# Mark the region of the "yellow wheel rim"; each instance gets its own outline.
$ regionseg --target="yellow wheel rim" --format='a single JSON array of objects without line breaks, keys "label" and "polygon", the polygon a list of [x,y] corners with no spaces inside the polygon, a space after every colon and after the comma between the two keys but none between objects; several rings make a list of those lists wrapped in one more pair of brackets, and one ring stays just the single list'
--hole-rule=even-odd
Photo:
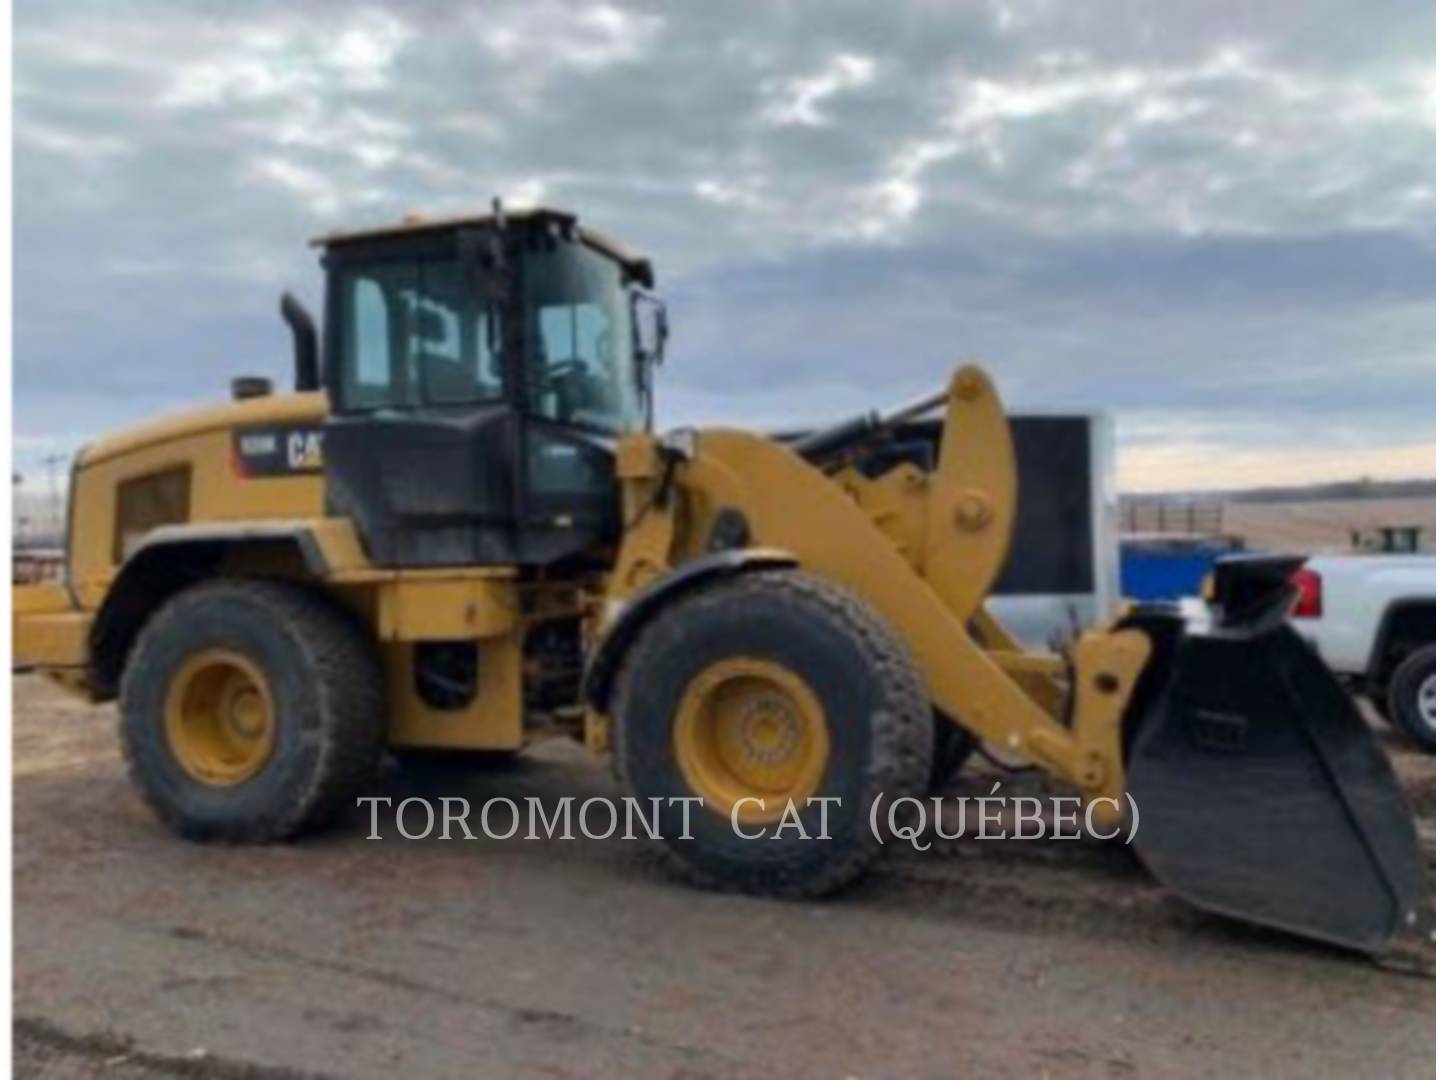
[{"label": "yellow wheel rim", "polygon": [[274,750],[277,730],[274,707],[268,680],[254,663],[234,651],[210,648],[188,659],[173,677],[164,702],[166,738],[176,760],[190,777],[213,786],[232,786],[250,779],[264,767]]},{"label": "yellow wheel rim", "polygon": [[[687,687],[675,719],[674,740],[677,762],[692,791],[704,798],[707,808],[752,825],[779,821],[790,802],[803,812],[806,800],[820,790],[831,748],[824,710],[807,684],[788,669],[765,659],[739,657],[716,662],[700,672]],[[739,805],[741,799],[761,799]]]}]

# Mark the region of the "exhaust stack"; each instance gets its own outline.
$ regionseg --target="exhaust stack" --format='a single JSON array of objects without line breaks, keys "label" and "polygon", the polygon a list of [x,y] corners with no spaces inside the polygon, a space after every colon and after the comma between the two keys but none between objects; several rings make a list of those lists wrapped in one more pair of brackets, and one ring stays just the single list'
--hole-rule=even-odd
[{"label": "exhaust stack", "polygon": [[314,321],[302,303],[287,291],[281,296],[280,309],[282,317],[291,329],[294,343],[294,388],[296,392],[314,391],[320,389],[320,378],[318,354],[318,337]]}]

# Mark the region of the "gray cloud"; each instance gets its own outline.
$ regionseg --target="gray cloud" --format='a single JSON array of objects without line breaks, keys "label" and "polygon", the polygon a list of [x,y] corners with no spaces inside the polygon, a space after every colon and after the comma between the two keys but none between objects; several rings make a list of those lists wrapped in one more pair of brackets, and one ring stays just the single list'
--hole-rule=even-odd
[{"label": "gray cloud", "polygon": [[16,432],[19,457],[218,393],[237,370],[283,375],[287,342],[272,305],[284,284],[315,298],[319,273],[302,240],[335,225],[485,205],[492,193],[565,205],[654,255],[676,315],[663,418],[769,422],[827,416],[932,385],[958,355],[984,355],[1011,396],[1033,406],[1114,408],[1134,462],[1164,442],[1248,464],[1256,451],[1346,454],[1434,443],[1434,19],[1425,5],[1072,2],[744,4],[493,3],[457,11],[449,5],[75,3],[20,2],[15,13]]}]

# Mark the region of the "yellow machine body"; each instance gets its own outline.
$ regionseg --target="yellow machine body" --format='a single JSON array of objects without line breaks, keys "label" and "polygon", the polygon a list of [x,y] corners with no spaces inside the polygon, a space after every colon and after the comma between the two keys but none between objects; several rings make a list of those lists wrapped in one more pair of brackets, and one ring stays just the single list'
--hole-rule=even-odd
[{"label": "yellow machine body", "polygon": [[[460,749],[507,750],[524,745],[520,643],[532,621],[556,616],[555,589],[519,589],[508,568],[389,570],[372,565],[350,520],[324,517],[323,460],[317,455],[282,476],[244,476],[236,465],[235,444],[242,431],[319,426],[327,412],[323,393],[266,396],[200,410],[145,425],[92,444],[79,455],[71,478],[66,581],[15,586],[13,616],[15,661],[94,701],[114,696],[118,685],[100,676],[94,634],[97,618],[134,557],[157,539],[165,540],[166,560],[186,560],[205,547],[205,573],[220,576],[258,575],[312,582],[330,589],[370,624],[381,647],[392,693],[387,736],[392,745]],[[487,675],[474,699],[461,710],[443,711],[428,706],[413,690],[413,655],[416,642],[475,639]],[[135,599],[154,611],[169,597],[163,591]]]},{"label": "yellow machine body", "polygon": [[[612,573],[601,581],[521,584],[510,568],[384,569],[369,563],[351,521],[324,517],[322,461],[280,477],[244,476],[234,463],[237,431],[323,421],[323,394],[268,396],[161,421],[97,443],[81,454],[73,476],[68,584],[16,587],[16,658],[93,697],[108,696],[94,677],[91,635],[96,616],[132,556],[160,537],[183,559],[186,543],[216,537],[224,552],[213,573],[287,576],[325,585],[370,623],[383,651],[392,694],[388,739],[397,746],[509,750],[525,743],[523,644],[527,629],[546,620],[594,612],[586,631],[596,641],[605,634],[604,612],[615,612],[635,590],[703,552],[718,513],[743,513],[754,545],[783,551],[802,568],[854,590],[901,630],[914,653],[938,710],[972,732],[1073,782],[1088,794],[1117,799],[1125,790],[1116,723],[1148,652],[1143,635],[1090,632],[1076,644],[1073,688],[1059,657],[1024,652],[984,610],[984,602],[1008,552],[1018,493],[1007,419],[990,381],[980,369],[966,366],[951,379],[940,458],[933,473],[905,464],[872,481],[851,468],[829,477],[772,439],[737,430],[696,431],[693,456],[675,469],[673,499],[645,510],[664,467],[655,436],[629,436],[616,454],[626,520],[639,519],[621,542]],[[458,712],[436,710],[415,695],[412,665],[416,643],[465,639],[479,641],[486,677],[473,701]],[[534,731],[577,730],[569,716],[531,718]],[[587,743],[605,748],[606,717],[591,712]],[[1064,711],[1075,693],[1074,720]]]}]

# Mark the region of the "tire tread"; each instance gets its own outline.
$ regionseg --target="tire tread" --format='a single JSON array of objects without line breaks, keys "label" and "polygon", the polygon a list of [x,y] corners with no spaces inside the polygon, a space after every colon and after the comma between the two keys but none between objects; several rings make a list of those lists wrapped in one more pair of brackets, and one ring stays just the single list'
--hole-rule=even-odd
[{"label": "tire tread", "polygon": [[[153,811],[174,831],[189,838],[243,843],[286,839],[329,822],[376,773],[383,746],[387,696],[376,648],[355,619],[327,597],[291,582],[256,578],[220,578],[188,588],[169,601],[148,621],[127,661],[120,691],[120,742],[131,780]],[[139,680],[151,677],[150,653],[162,635],[187,622],[199,607],[236,599],[260,609],[301,650],[306,667],[313,673],[318,697],[318,728],[307,735],[318,743],[318,761],[298,795],[251,818],[224,823],[197,820],[186,813],[184,807],[161,795],[149,780],[132,744],[131,725],[147,722],[132,715]]]},{"label": "tire tread", "polygon": [[[861,598],[841,587],[807,573],[787,568],[751,571],[704,586],[678,600],[642,628],[623,661],[610,703],[610,715],[615,721],[614,767],[626,791],[636,791],[635,777],[630,774],[624,718],[651,657],[691,620],[704,619],[712,605],[760,593],[820,614],[870,658],[880,685],[884,705],[873,714],[871,753],[866,776],[864,804],[868,807],[873,799],[924,795],[930,777],[935,738],[929,694],[909,649],[897,632]],[[704,887],[769,895],[805,897],[831,893],[856,879],[884,850],[867,828],[856,833],[847,850],[803,876],[787,876],[770,861],[762,867],[721,872],[699,865],[663,843],[666,861],[683,876]]]}]

